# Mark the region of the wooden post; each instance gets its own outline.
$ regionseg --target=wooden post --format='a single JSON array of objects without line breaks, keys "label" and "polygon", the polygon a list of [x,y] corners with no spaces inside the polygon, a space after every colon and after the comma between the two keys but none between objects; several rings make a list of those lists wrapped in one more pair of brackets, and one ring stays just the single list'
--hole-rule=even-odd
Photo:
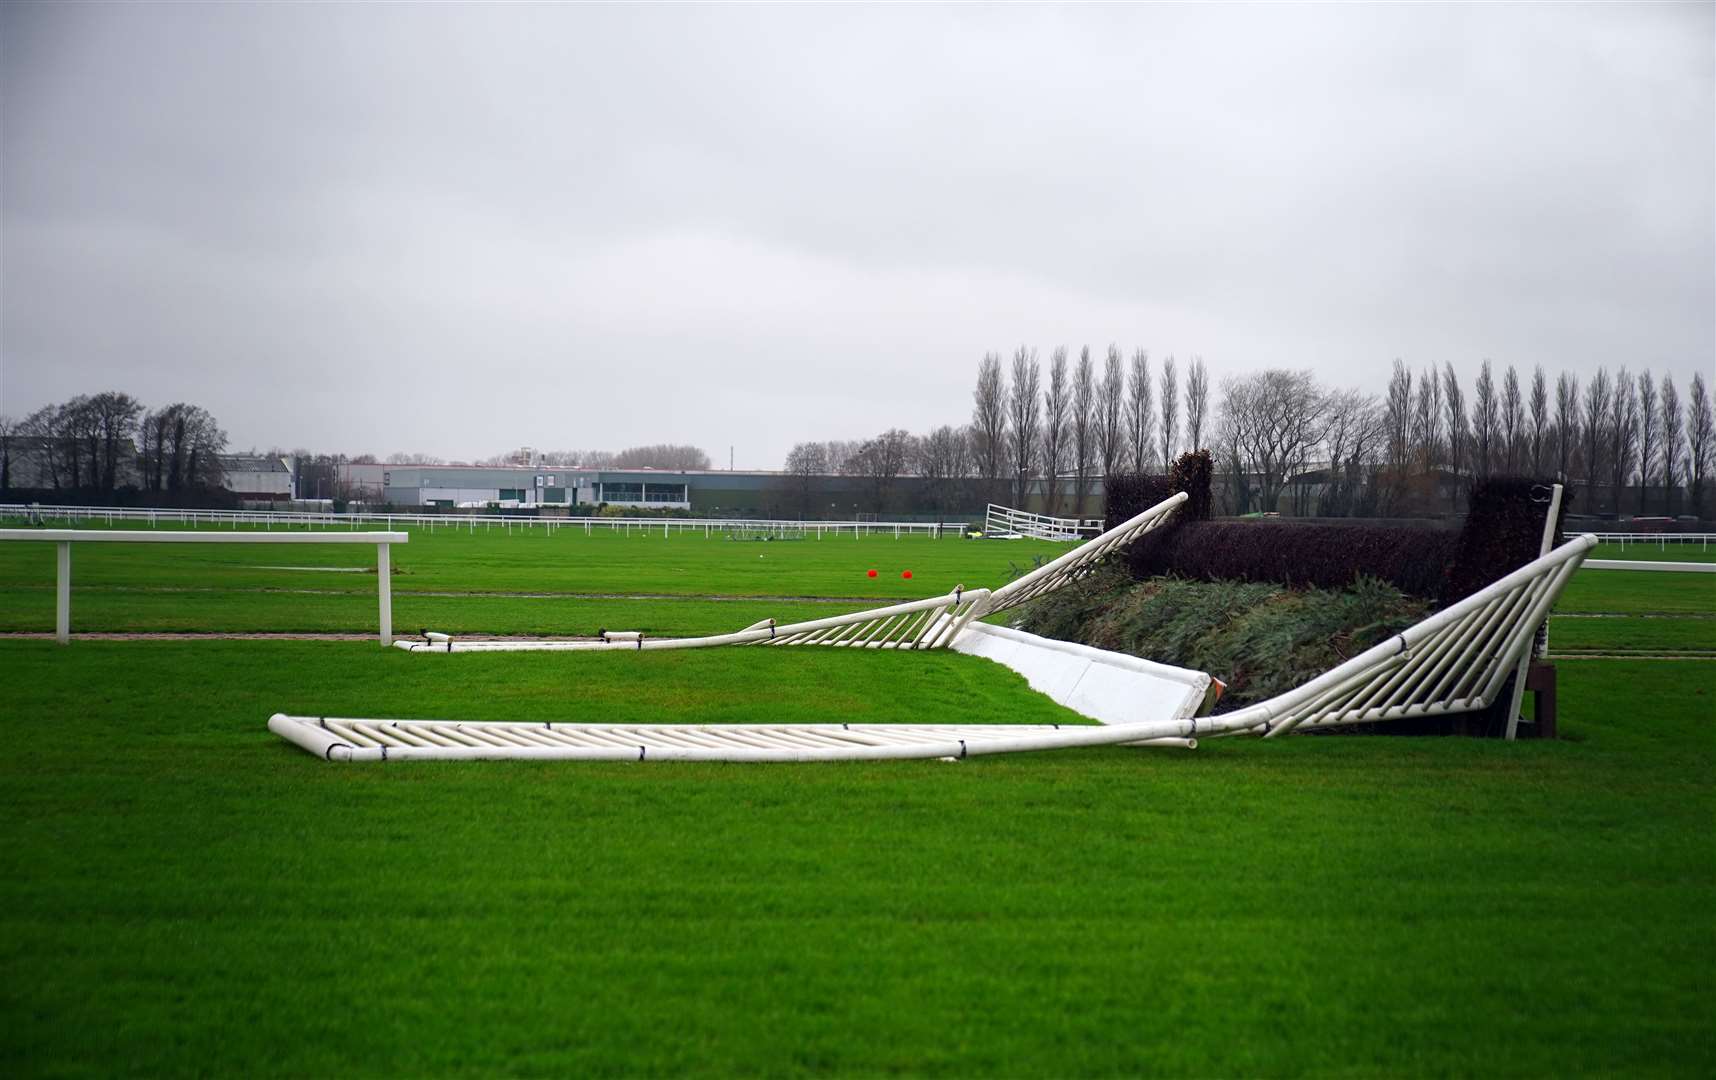
[{"label": "wooden post", "polygon": [[56,641],[62,645],[69,644],[70,623],[71,546],[69,541],[59,541],[57,547],[56,602]]},{"label": "wooden post", "polygon": [[377,546],[378,562],[378,593],[380,628],[379,636],[381,645],[385,647],[392,645],[393,636],[392,632],[390,544],[380,542]]}]

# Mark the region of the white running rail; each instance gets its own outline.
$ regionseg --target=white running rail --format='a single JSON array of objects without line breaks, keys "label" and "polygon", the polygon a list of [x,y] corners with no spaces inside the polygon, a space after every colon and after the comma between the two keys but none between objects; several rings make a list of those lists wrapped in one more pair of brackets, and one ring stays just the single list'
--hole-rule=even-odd
[{"label": "white running rail", "polygon": [[365,524],[382,525],[390,530],[405,526],[437,529],[541,531],[549,535],[568,529],[636,533],[700,533],[711,538],[742,530],[752,534],[822,538],[826,536],[924,536],[935,539],[963,536],[967,520],[933,522],[649,517],[551,517],[531,515],[422,514],[364,511],[343,513],[80,506],[45,506],[0,503],[0,519],[13,518],[34,522],[100,522],[110,526],[116,523],[199,525],[222,527],[258,526],[266,529],[358,527]]},{"label": "white running rail", "polygon": [[[941,758],[1106,745],[1194,745],[1198,737],[1250,734],[1276,738],[1295,729],[1445,715],[1484,709],[1498,698],[1561,590],[1598,541],[1583,535],[1291,691],[1233,713],[1207,717],[1209,676],[1096,650],[1009,630],[987,645],[960,648],[1008,664],[1057,701],[1101,722],[1096,726],[930,725],[621,725],[542,723],[461,723],[433,720],[355,720],[275,714],[269,730],[328,761],[519,758],[773,762]],[[416,651],[462,651],[481,646],[640,649],[727,644],[820,644],[919,649],[992,634],[993,627],[973,627],[972,618],[1059,587],[1121,541],[1113,534],[1146,531],[1179,507],[1180,495],[1007,587],[988,593],[979,590],[789,627],[760,624],[720,638],[649,642],[636,635],[605,642],[457,643],[447,639],[408,647]],[[1092,671],[1111,682],[1080,697]]]},{"label": "white running rail", "polygon": [[1055,541],[1076,541],[1093,536],[1101,531],[1102,519],[1085,519],[1057,517],[1032,513],[992,503],[987,505],[985,520],[985,536],[990,537],[1023,537]]},{"label": "white running rail", "polygon": [[380,643],[385,646],[392,643],[391,572],[390,545],[408,543],[410,534],[400,532],[232,533],[201,531],[152,531],[89,529],[0,529],[0,541],[55,543],[57,548],[56,589],[56,640],[63,645],[70,642],[71,574],[71,544],[76,543],[205,543],[376,544]]}]

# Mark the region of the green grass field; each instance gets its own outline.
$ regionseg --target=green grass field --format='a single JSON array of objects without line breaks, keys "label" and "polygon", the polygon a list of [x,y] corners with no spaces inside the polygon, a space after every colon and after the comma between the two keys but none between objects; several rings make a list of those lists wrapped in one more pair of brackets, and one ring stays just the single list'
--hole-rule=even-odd
[{"label": "green grass field", "polygon": [[[0,767],[0,1066],[5,1075],[430,1075],[679,1073],[972,1075],[1638,1074],[1708,1076],[1715,1068],[1716,907],[1716,660],[1559,660],[1563,740],[1554,743],[1348,737],[1207,741],[1197,750],[1101,750],[942,762],[793,766],[464,763],[341,767],[319,762],[265,731],[271,712],[482,719],[1078,722],[1007,670],[970,656],[805,650],[414,656],[357,642],[133,642],[0,640],[0,720],[9,739]],[[440,533],[401,551],[395,621],[504,632],[590,632],[589,622],[695,632],[844,610],[815,597],[868,597],[867,563],[894,574],[872,594],[882,600],[1004,580],[1024,545],[888,539],[765,544],[571,536],[453,541]],[[372,629],[374,577],[256,569],[370,555],[353,548],[229,547],[209,564],[159,547],[78,556],[78,629]],[[1670,651],[1711,639],[1716,603],[1672,575],[1585,572],[1564,603],[1621,617],[1551,620],[1551,647],[1603,651],[1629,642]],[[51,548],[0,549],[0,621],[11,630],[51,624]],[[338,580],[313,592],[279,591],[267,573]],[[496,595],[530,592],[677,593],[665,599]],[[664,565],[697,568],[676,590]],[[566,563],[542,570],[522,545]]]}]

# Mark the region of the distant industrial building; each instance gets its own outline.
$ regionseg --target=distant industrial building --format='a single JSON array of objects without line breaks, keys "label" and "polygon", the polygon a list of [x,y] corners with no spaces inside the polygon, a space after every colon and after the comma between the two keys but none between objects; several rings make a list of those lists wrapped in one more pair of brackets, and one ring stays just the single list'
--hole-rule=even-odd
[{"label": "distant industrial building", "polygon": [[246,502],[272,502],[287,501],[296,497],[293,471],[288,459],[272,454],[220,454],[218,458],[221,471],[221,486]]}]

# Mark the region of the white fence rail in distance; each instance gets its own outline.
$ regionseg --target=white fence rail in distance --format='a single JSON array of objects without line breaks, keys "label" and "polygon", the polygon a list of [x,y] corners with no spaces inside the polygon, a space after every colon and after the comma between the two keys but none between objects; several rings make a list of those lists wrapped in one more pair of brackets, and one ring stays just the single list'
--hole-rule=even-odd
[{"label": "white fence rail in distance", "polygon": [[409,534],[401,532],[328,532],[282,533],[65,529],[0,529],[0,542],[49,542],[57,545],[56,592],[56,640],[62,644],[70,643],[71,548],[73,543],[303,543],[374,544],[377,548],[379,635],[381,645],[392,644],[391,575],[390,546],[409,542]]}]

